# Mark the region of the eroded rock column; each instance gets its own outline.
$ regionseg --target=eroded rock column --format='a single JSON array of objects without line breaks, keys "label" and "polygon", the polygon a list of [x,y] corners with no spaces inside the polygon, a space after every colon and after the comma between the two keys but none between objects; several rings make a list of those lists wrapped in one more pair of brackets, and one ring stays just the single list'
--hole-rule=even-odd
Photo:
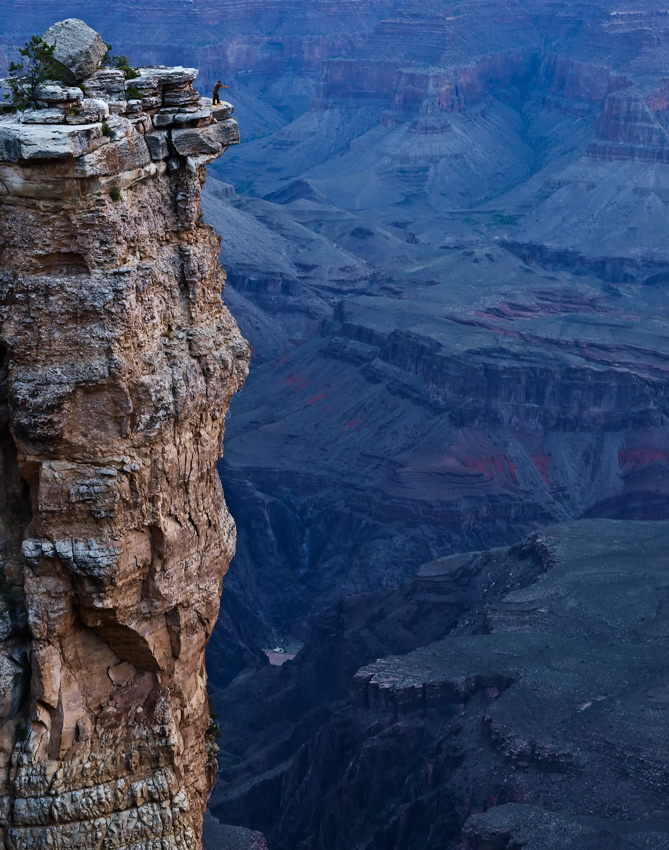
[{"label": "eroded rock column", "polygon": [[216,767],[206,739],[209,717],[203,652],[217,615],[222,578],[235,547],[234,525],[226,509],[216,469],[229,399],[246,378],[249,349],[220,299],[224,275],[217,261],[218,238],[199,218],[199,200],[206,164],[239,139],[230,107],[213,114],[193,89],[194,70],[145,68],[130,88],[121,71],[98,71],[78,89],[51,86],[42,109],[0,118],[0,531],[0,845],[10,848],[199,848],[202,816]]}]

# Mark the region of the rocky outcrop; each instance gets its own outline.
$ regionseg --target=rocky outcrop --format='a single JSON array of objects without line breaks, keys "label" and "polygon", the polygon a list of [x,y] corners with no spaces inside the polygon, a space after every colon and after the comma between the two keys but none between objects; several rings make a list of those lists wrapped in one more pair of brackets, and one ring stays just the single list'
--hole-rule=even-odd
[{"label": "rocky outcrop", "polygon": [[610,93],[606,98],[597,138],[588,146],[588,156],[594,159],[669,163],[669,136],[667,132],[667,123],[669,116],[668,89],[664,83],[656,88],[652,87],[648,90],[632,86]]},{"label": "rocky outcrop", "polygon": [[[666,654],[669,631],[665,560],[669,523],[586,520],[542,529],[514,547],[456,555],[423,565],[415,581],[398,593],[348,599],[322,616],[303,652],[280,670],[265,670],[229,689],[229,701],[260,685],[252,710],[236,720],[235,756],[222,771],[211,801],[215,816],[266,832],[271,848],[398,850],[501,850],[524,847],[534,850],[637,850],[669,847],[669,827],[662,811],[669,784],[665,714],[668,700]],[[318,710],[307,699],[318,676],[342,684],[353,657],[376,652],[384,656],[364,665],[353,677],[348,700],[339,692]],[[389,656],[389,649],[413,641],[427,643],[407,654]],[[291,699],[308,709],[290,718]],[[446,637],[430,643],[440,620]]]},{"label": "rocky outcrop", "polygon": [[217,615],[222,578],[235,546],[235,529],[224,503],[216,469],[229,399],[245,380],[249,349],[220,299],[224,275],[217,262],[218,239],[200,219],[199,204],[206,165],[239,139],[231,107],[215,114],[192,88],[195,69],[143,68],[132,82],[120,70],[94,70],[79,88],[45,85],[40,109],[0,117],[0,469],[3,485],[0,501],[0,702],[0,843],[7,848],[199,848],[202,816],[215,770],[204,669],[204,649]]}]

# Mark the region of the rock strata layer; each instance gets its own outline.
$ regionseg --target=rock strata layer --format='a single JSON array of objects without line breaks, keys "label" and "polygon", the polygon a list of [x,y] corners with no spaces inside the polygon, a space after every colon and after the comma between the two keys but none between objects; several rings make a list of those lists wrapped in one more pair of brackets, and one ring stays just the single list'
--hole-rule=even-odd
[{"label": "rock strata layer", "polygon": [[56,84],[43,86],[41,108],[0,118],[0,533],[0,845],[7,848],[200,848],[202,816],[215,770],[204,669],[204,650],[217,616],[222,577],[235,547],[235,528],[224,502],[216,469],[229,399],[246,378],[249,349],[220,298],[224,276],[217,260],[219,240],[200,220],[200,194],[207,164],[240,138],[229,106],[216,115],[192,88],[195,69],[142,67],[132,82],[116,69],[93,70],[78,89]]}]

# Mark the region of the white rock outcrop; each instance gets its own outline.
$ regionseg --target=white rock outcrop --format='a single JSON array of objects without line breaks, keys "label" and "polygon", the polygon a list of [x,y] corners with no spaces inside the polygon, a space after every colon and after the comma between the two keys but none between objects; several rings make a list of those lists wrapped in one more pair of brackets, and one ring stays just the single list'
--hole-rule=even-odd
[{"label": "white rock outcrop", "polygon": [[76,18],[70,18],[56,23],[46,31],[43,37],[47,43],[55,46],[53,57],[63,68],[67,81],[75,83],[82,81],[92,74],[100,65],[107,51],[107,47],[100,35],[83,21]]}]

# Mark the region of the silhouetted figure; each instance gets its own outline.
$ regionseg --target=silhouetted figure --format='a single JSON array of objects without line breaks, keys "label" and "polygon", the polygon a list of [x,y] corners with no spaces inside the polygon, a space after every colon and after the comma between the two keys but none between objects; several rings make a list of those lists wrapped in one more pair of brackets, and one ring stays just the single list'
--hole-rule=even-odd
[{"label": "silhouetted figure", "polygon": [[219,95],[220,89],[223,88],[228,89],[229,87],[222,84],[220,80],[214,85],[213,96],[213,105],[221,103]]}]

